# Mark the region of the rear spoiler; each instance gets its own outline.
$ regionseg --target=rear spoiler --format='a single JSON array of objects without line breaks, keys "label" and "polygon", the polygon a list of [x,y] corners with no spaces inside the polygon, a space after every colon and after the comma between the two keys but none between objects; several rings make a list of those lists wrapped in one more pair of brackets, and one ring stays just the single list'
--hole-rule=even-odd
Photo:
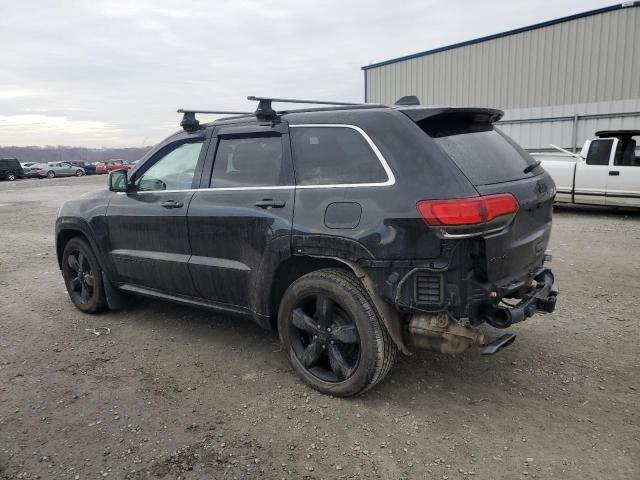
[{"label": "rear spoiler", "polygon": [[448,120],[460,119],[461,120],[469,120],[479,123],[493,123],[501,119],[505,112],[497,109],[481,108],[438,107],[432,108],[421,106],[423,107],[405,107],[397,108],[397,110],[405,114],[416,123],[420,122],[426,119],[434,119],[437,117]]}]

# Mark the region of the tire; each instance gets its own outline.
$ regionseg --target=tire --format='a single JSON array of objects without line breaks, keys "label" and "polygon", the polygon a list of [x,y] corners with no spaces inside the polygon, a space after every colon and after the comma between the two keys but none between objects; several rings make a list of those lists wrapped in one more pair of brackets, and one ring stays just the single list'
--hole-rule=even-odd
[{"label": "tire", "polygon": [[76,169],[75,175],[78,177],[84,176],[84,174],[85,174],[83,170],[79,169],[77,171]]},{"label": "tire", "polygon": [[8,172],[5,174],[5,178],[9,181],[15,181],[16,179],[16,174],[13,172]]},{"label": "tire", "polygon": [[56,176],[55,172],[53,171],[48,171],[46,175],[49,178],[55,178]]},{"label": "tire", "polygon": [[378,312],[361,282],[349,271],[331,268],[315,271],[301,277],[292,283],[283,296],[278,313],[278,328],[281,341],[288,354],[291,365],[304,382],[322,393],[344,397],[364,393],[380,382],[390,370],[396,358],[397,350]]},{"label": "tire", "polygon": [[95,255],[89,244],[82,237],[73,237],[65,246],[62,258],[62,273],[69,296],[76,308],[85,313],[97,313],[106,309],[106,299],[101,268]]}]

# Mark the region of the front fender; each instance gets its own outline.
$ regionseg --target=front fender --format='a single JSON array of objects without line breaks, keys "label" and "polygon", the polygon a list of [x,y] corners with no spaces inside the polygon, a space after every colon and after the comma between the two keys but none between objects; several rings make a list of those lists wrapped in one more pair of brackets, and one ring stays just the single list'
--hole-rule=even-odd
[{"label": "front fender", "polygon": [[110,277],[111,268],[106,255],[99,241],[97,241],[95,232],[86,220],[80,218],[70,217],[58,217],[55,226],[55,242],[57,259],[59,268],[62,268],[62,257],[65,245],[69,239],[80,234],[87,240],[95,253],[102,270]]}]

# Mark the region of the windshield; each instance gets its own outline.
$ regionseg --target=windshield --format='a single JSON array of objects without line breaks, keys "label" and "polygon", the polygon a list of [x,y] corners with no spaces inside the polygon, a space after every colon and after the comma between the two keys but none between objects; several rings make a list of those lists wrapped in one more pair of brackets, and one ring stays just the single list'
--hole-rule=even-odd
[{"label": "windshield", "polygon": [[524,173],[527,166],[535,162],[532,157],[511,139],[489,123],[476,123],[468,121],[438,121],[438,117],[417,123],[450,157],[474,185],[482,185],[505,182],[529,177],[541,172],[538,167],[530,173]]}]

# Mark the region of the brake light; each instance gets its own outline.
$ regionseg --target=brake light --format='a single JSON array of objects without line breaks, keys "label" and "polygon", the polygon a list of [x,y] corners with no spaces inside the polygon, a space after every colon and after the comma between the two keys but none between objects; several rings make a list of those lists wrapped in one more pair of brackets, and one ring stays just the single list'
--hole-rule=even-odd
[{"label": "brake light", "polygon": [[493,195],[462,199],[430,200],[419,201],[416,206],[418,211],[426,223],[431,227],[455,227],[452,231],[442,228],[442,234],[454,234],[458,228],[479,226],[488,228],[474,229],[464,229],[463,234],[480,234],[489,229],[493,230],[508,225],[517,212],[519,206],[516,199],[510,194]]}]

